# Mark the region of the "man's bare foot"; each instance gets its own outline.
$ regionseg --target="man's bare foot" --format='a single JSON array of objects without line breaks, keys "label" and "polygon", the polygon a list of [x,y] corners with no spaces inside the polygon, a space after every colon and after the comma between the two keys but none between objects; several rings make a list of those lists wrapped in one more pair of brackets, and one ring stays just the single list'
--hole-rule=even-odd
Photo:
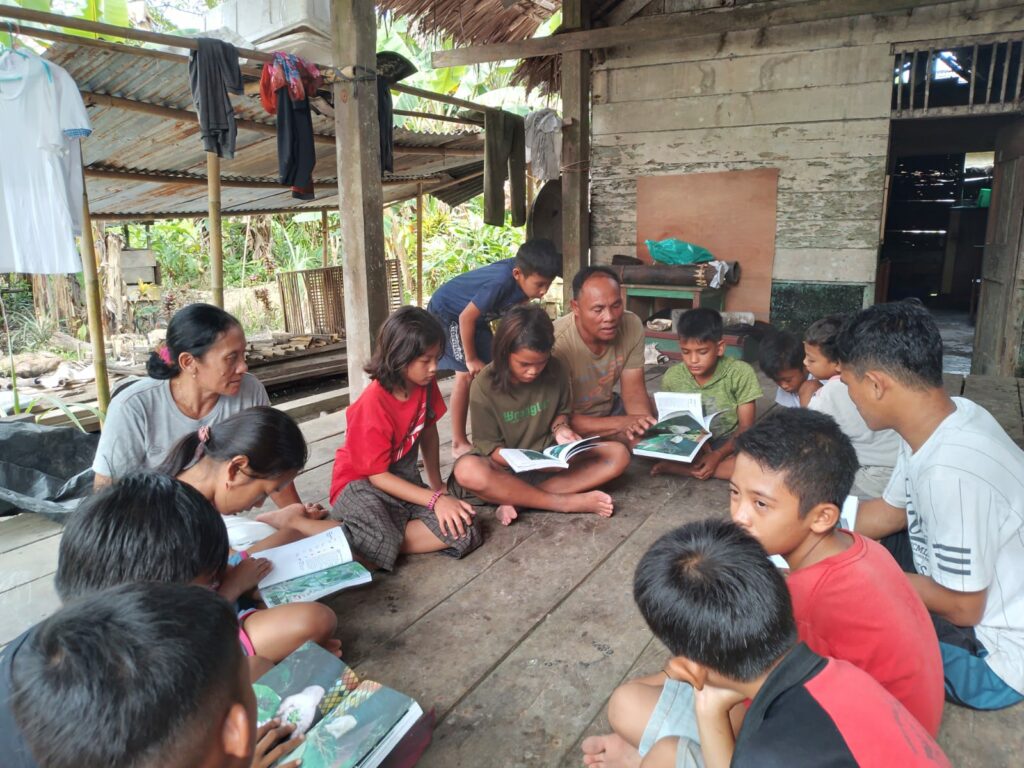
[{"label": "man's bare foot", "polygon": [[452,448],[452,457],[453,461],[470,452],[473,447],[471,443],[467,442],[457,442],[453,441]]},{"label": "man's bare foot", "polygon": [[508,526],[518,517],[518,513],[515,507],[511,505],[501,505],[496,508],[496,516],[501,525]]},{"label": "man's bare foot", "polygon": [[584,754],[583,759],[584,764],[588,766],[600,766],[604,768],[638,768],[641,764],[641,756],[636,749],[617,734],[611,733],[603,735],[590,737],[583,740],[581,747]]},{"label": "man's bare foot", "polygon": [[280,529],[290,526],[293,521],[299,518],[307,517],[307,512],[306,505],[299,503],[295,503],[286,506],[280,509],[261,513],[254,518],[258,521],[265,523],[275,528]]},{"label": "man's bare foot", "polygon": [[327,518],[328,510],[318,503],[310,503],[304,505],[304,516],[310,519],[317,520]]},{"label": "man's bare foot", "polygon": [[601,491],[591,491],[586,493],[564,494],[565,507],[560,511],[580,513],[593,513],[603,517],[608,517],[612,516],[614,509],[613,501],[611,496]]}]

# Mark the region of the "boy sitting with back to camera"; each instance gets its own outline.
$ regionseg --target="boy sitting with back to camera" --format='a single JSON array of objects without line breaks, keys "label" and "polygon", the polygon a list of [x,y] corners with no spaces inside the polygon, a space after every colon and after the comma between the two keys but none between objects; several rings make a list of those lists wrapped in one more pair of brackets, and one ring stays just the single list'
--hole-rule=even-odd
[{"label": "boy sitting with back to camera", "polygon": [[[900,569],[880,544],[837,527],[840,511],[858,465],[852,444],[829,416],[804,409],[778,409],[767,415],[737,439],[730,508],[733,521],[757,539],[769,554],[783,556],[789,567],[787,580],[799,639],[815,653],[849,662],[871,675],[934,736],[938,732],[943,708],[942,666],[936,635],[925,607],[909,584],[900,584]],[[615,733],[597,738],[588,745],[597,754],[638,756],[647,753],[659,738],[695,735],[694,689],[658,674],[633,680],[617,688],[609,701],[608,716]],[[732,716],[741,719],[744,709],[737,707]]]},{"label": "boy sitting with back to camera", "polygon": [[696,308],[684,312],[676,323],[683,363],[668,368],[663,378],[661,387],[664,392],[700,393],[704,416],[717,413],[711,424],[712,437],[689,465],[673,461],[659,461],[652,468],[651,475],[666,473],[695,477],[702,480],[712,478],[729,479],[734,464],[732,459],[734,439],[755,422],[757,401],[763,393],[753,368],[745,362],[725,356],[726,346],[723,336],[723,322],[719,311],[707,308]]}]

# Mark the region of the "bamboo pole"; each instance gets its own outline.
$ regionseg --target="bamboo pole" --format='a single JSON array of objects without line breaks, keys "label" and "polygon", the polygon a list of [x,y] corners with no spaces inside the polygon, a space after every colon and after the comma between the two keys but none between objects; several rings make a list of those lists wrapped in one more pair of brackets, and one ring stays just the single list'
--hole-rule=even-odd
[{"label": "bamboo pole", "polygon": [[328,211],[325,209],[321,211],[322,256],[322,267],[329,267],[329,234]]},{"label": "bamboo pole", "polygon": [[221,197],[220,158],[215,152],[207,152],[207,165],[209,224],[211,271],[212,303],[220,308],[224,308],[222,229],[221,222]]},{"label": "bamboo pole", "polygon": [[416,211],[416,250],[417,272],[417,306],[423,307],[423,205],[424,201],[423,194],[423,183],[417,184]]},{"label": "bamboo pole", "polygon": [[101,300],[92,221],[90,213],[87,186],[83,180],[83,190],[82,201],[83,211],[80,247],[82,261],[89,333],[93,351],[93,361],[99,410],[105,417],[110,399],[109,381],[107,371]]}]

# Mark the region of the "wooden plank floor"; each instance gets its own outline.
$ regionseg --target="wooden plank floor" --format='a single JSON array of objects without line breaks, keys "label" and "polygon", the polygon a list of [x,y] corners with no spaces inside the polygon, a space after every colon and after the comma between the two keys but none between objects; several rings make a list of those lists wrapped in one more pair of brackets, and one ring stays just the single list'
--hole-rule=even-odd
[{"label": "wooden plank floor", "polygon": [[[661,669],[667,652],[652,637],[632,602],[632,575],[638,558],[659,535],[686,521],[728,514],[727,484],[647,475],[648,462],[636,459],[627,474],[608,489],[617,503],[613,518],[528,512],[509,528],[497,525],[490,510],[480,513],[486,544],[461,561],[434,554],[402,559],[394,574],[375,574],[373,584],[327,600],[337,612],[345,659],[364,674],[408,693],[439,716],[433,743],[421,766],[578,766],[582,737],[607,730],[605,706],[609,694],[625,679]],[[0,521],[0,645],[57,607],[51,584],[60,527],[32,515]],[[1017,766],[1024,727],[1024,705],[997,713],[976,713],[948,705],[940,739],[955,766]],[[336,412],[301,425],[310,445],[310,461],[297,483],[305,500],[325,502],[334,452],[345,436],[345,414]],[[1023,434],[1020,381],[948,378],[949,393],[978,398],[1015,437]],[[442,420],[442,461],[450,456],[449,419]],[[769,409],[775,387],[765,382],[766,394],[758,413]]]}]

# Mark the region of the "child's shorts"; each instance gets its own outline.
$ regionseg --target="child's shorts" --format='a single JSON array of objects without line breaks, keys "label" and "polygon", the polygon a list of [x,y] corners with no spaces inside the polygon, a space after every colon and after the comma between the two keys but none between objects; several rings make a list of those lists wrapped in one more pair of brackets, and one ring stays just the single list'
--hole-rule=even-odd
[{"label": "child's shorts", "polygon": [[[455,474],[455,466],[465,458],[471,456],[487,460],[488,458],[476,452],[472,451],[456,460],[455,464],[447,481],[447,490],[449,494],[460,500],[465,501],[473,506],[485,506],[492,504],[482,499],[473,492],[463,487],[457,480]],[[536,486],[553,475],[549,473],[540,471],[528,471],[514,475],[516,478],[532,486]],[[506,472],[513,472],[509,468]]]},{"label": "child's shorts", "polygon": [[664,738],[676,737],[680,739],[675,766],[679,768],[702,768],[704,764],[699,742],[699,735],[695,710],[695,698],[692,686],[669,678],[663,687],[660,697],[642,736],[638,749],[641,756],[645,756],[656,742]]},{"label": "child's shorts", "polygon": [[[467,369],[458,319],[450,320],[438,317],[445,331],[444,352],[438,363],[438,370],[445,371],[467,372]],[[477,323],[474,337],[477,358],[488,364],[492,358],[492,349],[493,335],[489,323]]]}]

